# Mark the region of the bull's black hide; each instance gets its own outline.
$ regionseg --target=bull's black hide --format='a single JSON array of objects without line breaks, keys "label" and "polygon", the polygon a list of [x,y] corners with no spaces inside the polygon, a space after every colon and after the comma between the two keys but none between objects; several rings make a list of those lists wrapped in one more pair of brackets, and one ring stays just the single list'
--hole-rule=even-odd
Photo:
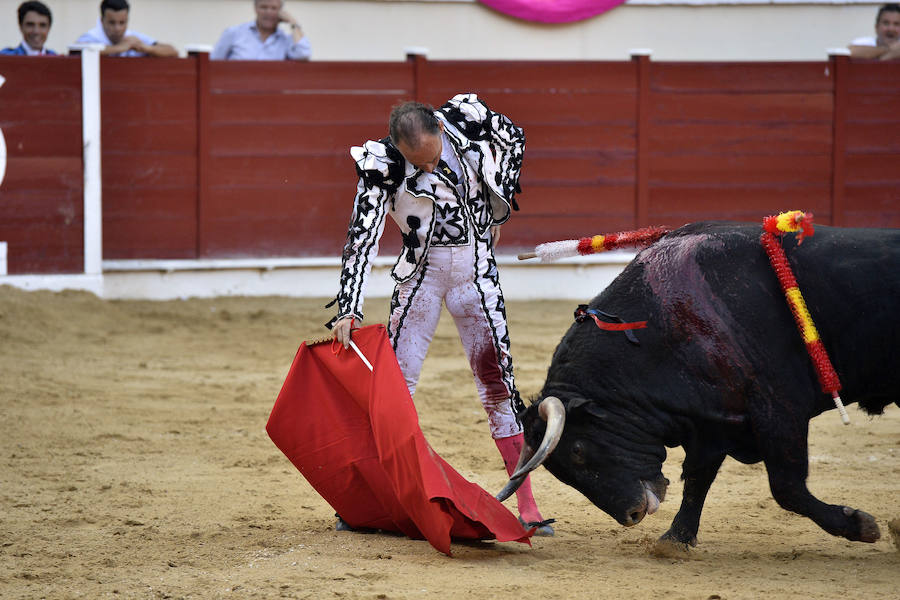
[{"label": "bull's black hide", "polygon": [[[831,397],[821,391],[812,363],[760,242],[761,226],[729,223],[694,223],[672,232],[641,252],[589,306],[633,321],[648,320],[647,328],[636,331],[641,345],[630,343],[622,333],[602,331],[590,320],[573,324],[555,351],[540,399],[556,395],[566,406],[566,426],[560,443],[544,464],[560,480],[573,486],[623,525],[635,524],[664,497],[667,482],[661,473],[667,447],[684,446],[686,456],[683,467],[684,488],[682,505],[664,539],[694,546],[704,499],[726,455],[745,463],[765,462],[773,496],[783,508],[809,517],[828,533],[870,543],[880,536],[875,520],[865,512],[819,501],[806,489],[808,420],[834,406]],[[868,414],[881,414],[889,403],[898,402],[900,386],[900,230],[819,228],[799,246],[791,233],[783,243],[812,317],[843,385],[841,395],[845,403],[857,402]],[[527,441],[534,448],[545,432],[534,403],[523,416]]]}]

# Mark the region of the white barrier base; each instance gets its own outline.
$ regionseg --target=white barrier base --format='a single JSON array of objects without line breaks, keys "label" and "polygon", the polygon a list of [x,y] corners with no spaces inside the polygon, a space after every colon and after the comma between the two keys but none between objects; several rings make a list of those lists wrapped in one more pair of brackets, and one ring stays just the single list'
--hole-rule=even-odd
[{"label": "white barrier base", "polygon": [[[103,276],[71,275],[30,275],[0,276],[0,285],[7,284],[27,290],[45,289],[55,291],[66,289],[86,290],[106,299],[132,299],[165,300],[199,297],[244,296],[334,297],[337,293],[340,268],[340,260],[328,258],[297,259],[284,258],[280,259],[239,259],[202,261],[184,260],[137,260],[103,261]],[[633,258],[634,252],[612,252],[599,255],[567,259],[550,264],[543,264],[535,260],[519,262],[515,256],[497,256],[504,293],[507,300],[572,299],[587,301],[605,288]],[[366,297],[390,297],[393,287],[390,271],[395,259],[379,258],[375,261]]]},{"label": "white barrier base", "polygon": [[103,298],[104,284],[104,279],[102,275],[91,275],[75,274],[73,275],[10,275],[0,276],[0,286],[7,285],[28,291],[46,290],[56,292],[67,290],[77,290],[90,292]]}]

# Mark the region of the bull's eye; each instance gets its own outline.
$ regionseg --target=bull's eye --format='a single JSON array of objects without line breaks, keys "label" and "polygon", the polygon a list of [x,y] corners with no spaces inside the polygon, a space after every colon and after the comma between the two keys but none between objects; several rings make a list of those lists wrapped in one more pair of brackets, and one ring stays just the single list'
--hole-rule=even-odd
[{"label": "bull's eye", "polygon": [[587,452],[584,443],[581,441],[577,441],[572,444],[571,451],[571,459],[572,463],[579,465],[585,464]]}]

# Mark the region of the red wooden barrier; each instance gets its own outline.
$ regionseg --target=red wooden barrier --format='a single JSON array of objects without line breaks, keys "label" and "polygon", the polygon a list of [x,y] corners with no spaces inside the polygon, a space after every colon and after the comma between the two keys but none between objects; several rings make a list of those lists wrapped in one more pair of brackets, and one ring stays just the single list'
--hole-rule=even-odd
[{"label": "red wooden barrier", "polygon": [[900,62],[895,61],[887,63],[869,62],[851,64],[847,74],[846,146],[843,214],[841,224],[848,226],[881,226],[900,227],[900,110]]},{"label": "red wooden barrier", "polygon": [[175,59],[143,60],[138,61],[110,58],[101,58],[101,72],[103,247],[104,258],[192,258],[196,256],[197,186],[197,81],[195,61]]},{"label": "red wooden barrier", "polygon": [[523,192],[518,199],[521,209],[504,227],[502,242],[507,249],[532,247],[542,241],[588,235],[592,232],[631,228],[634,224],[636,84],[633,65],[626,62],[500,62],[442,61],[428,62],[420,82],[421,100],[438,106],[460,91],[474,91],[494,109],[507,115],[526,132],[526,149],[521,181]]},{"label": "red wooden barrier", "polygon": [[70,273],[83,271],[83,190],[81,95],[81,64],[79,59],[56,57],[16,57],[0,56],[0,73],[6,80],[0,91],[0,126],[7,145],[7,161],[5,177],[0,188],[0,240],[8,243],[8,273]]},{"label": "red wooden barrier", "polygon": [[339,255],[347,229],[356,182],[354,166],[349,154],[350,146],[386,136],[386,119],[393,104],[412,95],[411,69],[408,63],[254,63],[209,61],[209,88],[208,155],[202,158],[208,166],[207,186],[200,209],[198,254],[202,257]]},{"label": "red wooden barrier", "polygon": [[[671,226],[702,219],[758,220],[764,215],[795,207],[813,211],[819,223],[900,227],[900,125],[895,107],[900,99],[900,63],[855,62],[843,57],[815,63],[656,63],[643,56],[627,62],[582,62],[428,61],[421,57],[402,63],[211,62],[203,54],[186,60],[101,60],[104,259],[206,258],[339,255],[357,182],[348,147],[386,135],[388,112],[397,101],[414,98],[437,106],[459,91],[472,91],[525,128],[527,140],[519,211],[504,229],[503,248],[510,253],[545,241],[658,224]],[[9,241],[9,272],[77,272],[82,266],[80,83],[78,60],[0,57],[0,72],[8,81],[0,91],[0,125],[7,139],[9,166],[0,191],[0,240]],[[385,253],[392,254],[400,239],[392,230],[384,242]]]},{"label": "red wooden barrier", "polygon": [[649,136],[651,172],[649,222],[671,226],[712,217],[728,220],[757,221],[760,216],[798,207],[814,212],[819,223],[831,220],[831,185],[833,80],[824,63],[651,63]]}]

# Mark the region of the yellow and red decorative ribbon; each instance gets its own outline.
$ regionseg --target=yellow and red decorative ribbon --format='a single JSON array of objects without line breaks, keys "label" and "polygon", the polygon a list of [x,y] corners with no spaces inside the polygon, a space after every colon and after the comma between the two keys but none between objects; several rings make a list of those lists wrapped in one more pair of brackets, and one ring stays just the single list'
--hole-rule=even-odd
[{"label": "yellow and red decorative ribbon", "polygon": [[850,423],[839,395],[841,384],[818,333],[782,246],[779,237],[785,233],[800,231],[797,244],[802,243],[803,236],[812,236],[814,232],[812,224],[813,214],[800,211],[790,211],[774,216],[766,217],[763,222],[764,231],[760,239],[781,286],[798,328],[814,366],[822,391],[831,394],[845,424]]}]

